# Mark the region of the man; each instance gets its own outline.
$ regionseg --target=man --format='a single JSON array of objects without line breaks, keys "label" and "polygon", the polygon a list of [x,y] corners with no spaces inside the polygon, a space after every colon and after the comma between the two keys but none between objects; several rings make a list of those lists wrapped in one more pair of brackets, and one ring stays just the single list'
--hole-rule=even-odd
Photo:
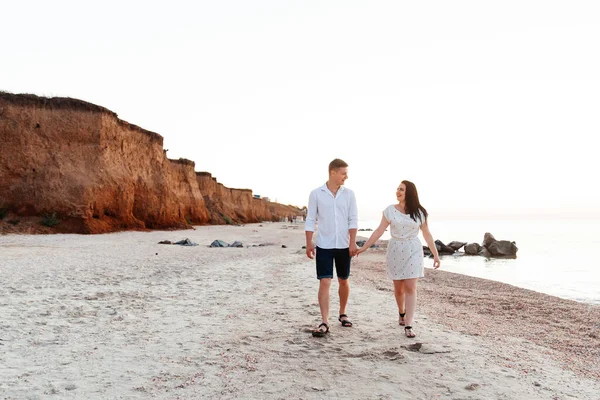
[{"label": "man", "polygon": [[[345,181],[348,177],[348,164],[341,159],[334,159],[329,165],[329,179],[324,185],[312,191],[310,195],[305,225],[306,243],[306,254],[311,259],[316,258],[316,268],[319,285],[318,299],[322,318],[322,323],[312,332],[313,336],[322,337],[330,331],[328,323],[329,315],[330,291],[334,262],[339,285],[340,306],[338,319],[343,327],[351,327],[352,323],[345,314],[350,291],[349,281],[351,257],[357,252],[356,239],[358,223],[356,199],[353,191],[343,186]],[[316,242],[316,251],[313,243],[313,237],[316,223],[318,223]]]}]

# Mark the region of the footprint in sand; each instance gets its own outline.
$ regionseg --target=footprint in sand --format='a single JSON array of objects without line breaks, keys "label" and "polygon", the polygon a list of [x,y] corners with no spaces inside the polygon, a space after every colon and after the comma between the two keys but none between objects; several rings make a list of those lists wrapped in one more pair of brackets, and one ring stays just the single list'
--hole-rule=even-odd
[{"label": "footprint in sand", "polygon": [[414,352],[419,352],[425,354],[450,353],[453,350],[447,346],[441,346],[433,345],[425,343],[418,342],[413,344],[402,346],[409,351]]}]

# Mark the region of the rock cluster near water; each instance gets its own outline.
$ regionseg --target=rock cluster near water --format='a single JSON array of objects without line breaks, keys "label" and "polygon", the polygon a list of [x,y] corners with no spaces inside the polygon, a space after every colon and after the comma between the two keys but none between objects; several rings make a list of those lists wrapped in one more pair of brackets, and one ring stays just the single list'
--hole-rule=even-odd
[{"label": "rock cluster near water", "polygon": [[[456,241],[452,241],[446,245],[441,240],[436,240],[435,244],[439,254],[442,255],[451,255],[456,253],[463,247],[465,252],[460,254],[469,255],[477,255],[489,258],[516,258],[516,256],[518,249],[514,241],[502,240],[498,240],[490,233],[485,233],[483,241],[481,245],[478,243],[471,243]],[[431,251],[426,245],[423,248],[425,256],[431,256]]]}]

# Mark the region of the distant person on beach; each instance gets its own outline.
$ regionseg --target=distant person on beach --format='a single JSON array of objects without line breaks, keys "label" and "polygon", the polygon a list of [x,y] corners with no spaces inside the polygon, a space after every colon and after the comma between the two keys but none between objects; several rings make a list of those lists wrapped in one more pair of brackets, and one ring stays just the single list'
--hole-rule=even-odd
[{"label": "distant person on beach", "polygon": [[[343,186],[345,181],[348,177],[348,164],[341,159],[334,159],[329,165],[329,179],[325,184],[310,193],[308,208],[305,225],[306,243],[306,254],[311,259],[316,258],[316,272],[319,283],[318,299],[322,318],[321,324],[312,331],[313,336],[321,337],[329,332],[328,320],[329,316],[330,292],[334,263],[339,285],[340,306],[338,319],[343,327],[351,327],[352,323],[346,314],[346,309],[350,291],[349,281],[351,257],[355,255],[357,249],[356,238],[358,223],[358,215],[355,195],[353,191]],[[317,224],[316,249],[313,243],[313,235]]]},{"label": "distant person on beach", "polygon": [[398,202],[387,207],[383,212],[381,223],[362,247],[358,249],[357,255],[365,251],[379,239],[387,227],[391,225],[391,238],[388,243],[386,260],[388,276],[393,280],[395,296],[399,312],[399,324],[405,327],[405,335],[410,338],[415,337],[412,326],[416,305],[417,294],[416,289],[418,278],[424,277],[423,249],[418,236],[420,228],[424,238],[434,257],[433,268],[437,269],[440,265],[440,259],[431,233],[427,224],[428,212],[420,203],[416,186],[412,182],[404,180],[397,188],[396,195]]}]

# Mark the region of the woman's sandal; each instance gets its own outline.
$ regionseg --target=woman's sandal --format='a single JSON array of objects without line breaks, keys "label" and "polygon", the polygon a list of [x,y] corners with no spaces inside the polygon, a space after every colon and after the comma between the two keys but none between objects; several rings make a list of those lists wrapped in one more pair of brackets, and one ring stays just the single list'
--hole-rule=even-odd
[{"label": "woman's sandal", "polygon": [[[338,319],[341,323],[343,327],[352,327],[352,325],[353,325],[351,321],[347,319],[348,317],[346,314],[341,314]],[[342,319],[344,316],[346,319]]]},{"label": "woman's sandal", "polygon": [[412,330],[412,326],[405,326],[405,335],[409,338],[414,338],[416,336]]},{"label": "woman's sandal", "polygon": [[[327,323],[323,322],[318,326],[318,328],[317,329],[312,331],[312,336],[315,337],[322,337],[326,335],[329,331],[329,327]],[[325,330],[324,330],[320,328],[325,327]]]},{"label": "woman's sandal", "polygon": [[404,326],[405,324],[405,319],[404,321],[405,313],[399,313],[400,318],[399,320],[399,324],[400,326]]}]

